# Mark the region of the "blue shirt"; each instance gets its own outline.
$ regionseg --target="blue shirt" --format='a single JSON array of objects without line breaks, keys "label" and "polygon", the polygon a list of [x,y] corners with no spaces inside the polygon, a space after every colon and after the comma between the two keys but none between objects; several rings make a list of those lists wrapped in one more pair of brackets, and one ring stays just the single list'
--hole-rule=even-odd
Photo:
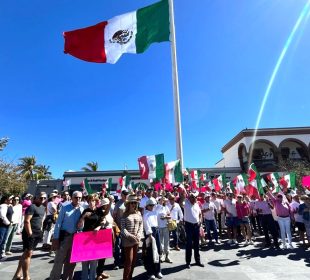
[{"label": "blue shirt", "polygon": [[84,209],[80,206],[78,207],[74,207],[71,203],[67,205],[62,207],[55,225],[54,234],[54,239],[59,239],[59,235],[61,229],[67,232],[72,234],[76,232],[77,230],[77,224]]}]

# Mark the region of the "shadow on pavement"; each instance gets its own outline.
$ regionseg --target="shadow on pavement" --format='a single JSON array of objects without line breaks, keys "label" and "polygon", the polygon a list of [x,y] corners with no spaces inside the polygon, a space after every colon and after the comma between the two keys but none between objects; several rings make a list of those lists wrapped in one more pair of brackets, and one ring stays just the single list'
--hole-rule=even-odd
[{"label": "shadow on pavement", "polygon": [[230,259],[218,259],[220,260],[215,260],[208,262],[208,264],[213,266],[220,267],[225,267],[239,265],[240,263],[241,262],[237,260],[231,261],[227,263],[224,262]]}]

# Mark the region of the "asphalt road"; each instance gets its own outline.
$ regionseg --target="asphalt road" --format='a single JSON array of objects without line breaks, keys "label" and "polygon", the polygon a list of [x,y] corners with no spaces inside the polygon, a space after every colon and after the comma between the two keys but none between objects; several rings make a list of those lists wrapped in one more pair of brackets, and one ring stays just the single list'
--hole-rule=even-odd
[{"label": "asphalt road", "polygon": [[[205,265],[204,269],[194,265],[189,269],[185,269],[185,251],[171,251],[172,264],[162,263],[162,273],[165,279],[189,279],[193,280],[206,279],[210,280],[227,279],[231,280],[235,279],[242,280],[248,279],[263,280],[273,280],[277,279],[282,280],[291,279],[306,280],[310,280],[310,250],[302,247],[294,242],[294,249],[275,250],[262,248],[261,238],[257,238],[254,245],[245,246],[241,243],[233,246],[228,245],[225,240],[219,245],[206,246],[201,249],[201,260]],[[32,280],[47,280],[53,264],[53,258],[49,257],[48,253],[39,249],[34,252],[31,264],[30,274]],[[16,236],[12,251],[15,253],[0,264],[0,280],[6,280],[12,279],[21,253],[22,246],[20,236]],[[123,269],[112,270],[113,258],[106,261],[106,272],[111,275],[110,279],[122,279]],[[138,263],[134,273],[134,279],[147,279],[143,265]],[[81,264],[77,264],[74,279],[80,279],[81,273]]]}]

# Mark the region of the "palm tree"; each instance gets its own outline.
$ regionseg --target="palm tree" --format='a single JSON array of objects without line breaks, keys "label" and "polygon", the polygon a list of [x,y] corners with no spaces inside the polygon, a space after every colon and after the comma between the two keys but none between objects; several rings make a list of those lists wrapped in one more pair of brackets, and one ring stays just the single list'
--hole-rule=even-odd
[{"label": "palm tree", "polygon": [[98,164],[97,162],[93,162],[93,161],[88,163],[87,162],[86,167],[82,167],[82,170],[86,172],[98,171]]},{"label": "palm tree", "polygon": [[47,179],[52,179],[52,174],[49,170],[50,166],[42,165],[37,165],[35,168],[36,174],[35,174],[38,180]]},{"label": "palm tree", "polygon": [[6,137],[2,138],[0,138],[0,151],[1,151],[5,148],[7,144],[9,139]]},{"label": "palm tree", "polygon": [[19,159],[20,161],[20,163],[18,165],[18,169],[21,173],[26,179],[27,180],[33,180],[34,178],[34,173],[36,165],[36,158],[33,156],[29,157],[24,157]]}]

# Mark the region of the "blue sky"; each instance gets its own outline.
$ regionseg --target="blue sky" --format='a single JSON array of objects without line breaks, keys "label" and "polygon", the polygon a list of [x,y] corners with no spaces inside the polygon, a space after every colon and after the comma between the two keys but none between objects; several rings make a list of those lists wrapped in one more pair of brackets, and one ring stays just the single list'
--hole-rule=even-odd
[{"label": "blue sky", "polygon": [[[139,55],[125,54],[115,65],[88,63],[64,54],[62,32],[92,25],[117,15],[143,7],[155,2],[150,0],[100,0],[87,1],[83,0],[23,1],[1,1],[0,8],[1,43],[0,48],[0,137],[8,136],[11,142],[1,156],[17,162],[20,157],[35,155],[39,164],[49,165],[54,176],[60,178],[65,170],[80,170],[88,161],[97,161],[101,170],[123,169],[125,164],[131,169],[137,169],[138,156],[164,153],[166,161],[175,160],[176,156],[170,49],[169,43],[154,44],[144,53]],[[232,137],[245,128],[254,128],[262,100],[272,72],[288,37],[307,1],[303,0],[240,0],[236,1],[212,0],[175,0],[175,12],[184,157],[185,167],[212,167],[222,156],[220,150]],[[288,50],[274,82],[260,124],[260,128],[275,127],[308,126],[310,118],[309,102],[310,76],[310,21],[304,20],[297,32]]]}]

